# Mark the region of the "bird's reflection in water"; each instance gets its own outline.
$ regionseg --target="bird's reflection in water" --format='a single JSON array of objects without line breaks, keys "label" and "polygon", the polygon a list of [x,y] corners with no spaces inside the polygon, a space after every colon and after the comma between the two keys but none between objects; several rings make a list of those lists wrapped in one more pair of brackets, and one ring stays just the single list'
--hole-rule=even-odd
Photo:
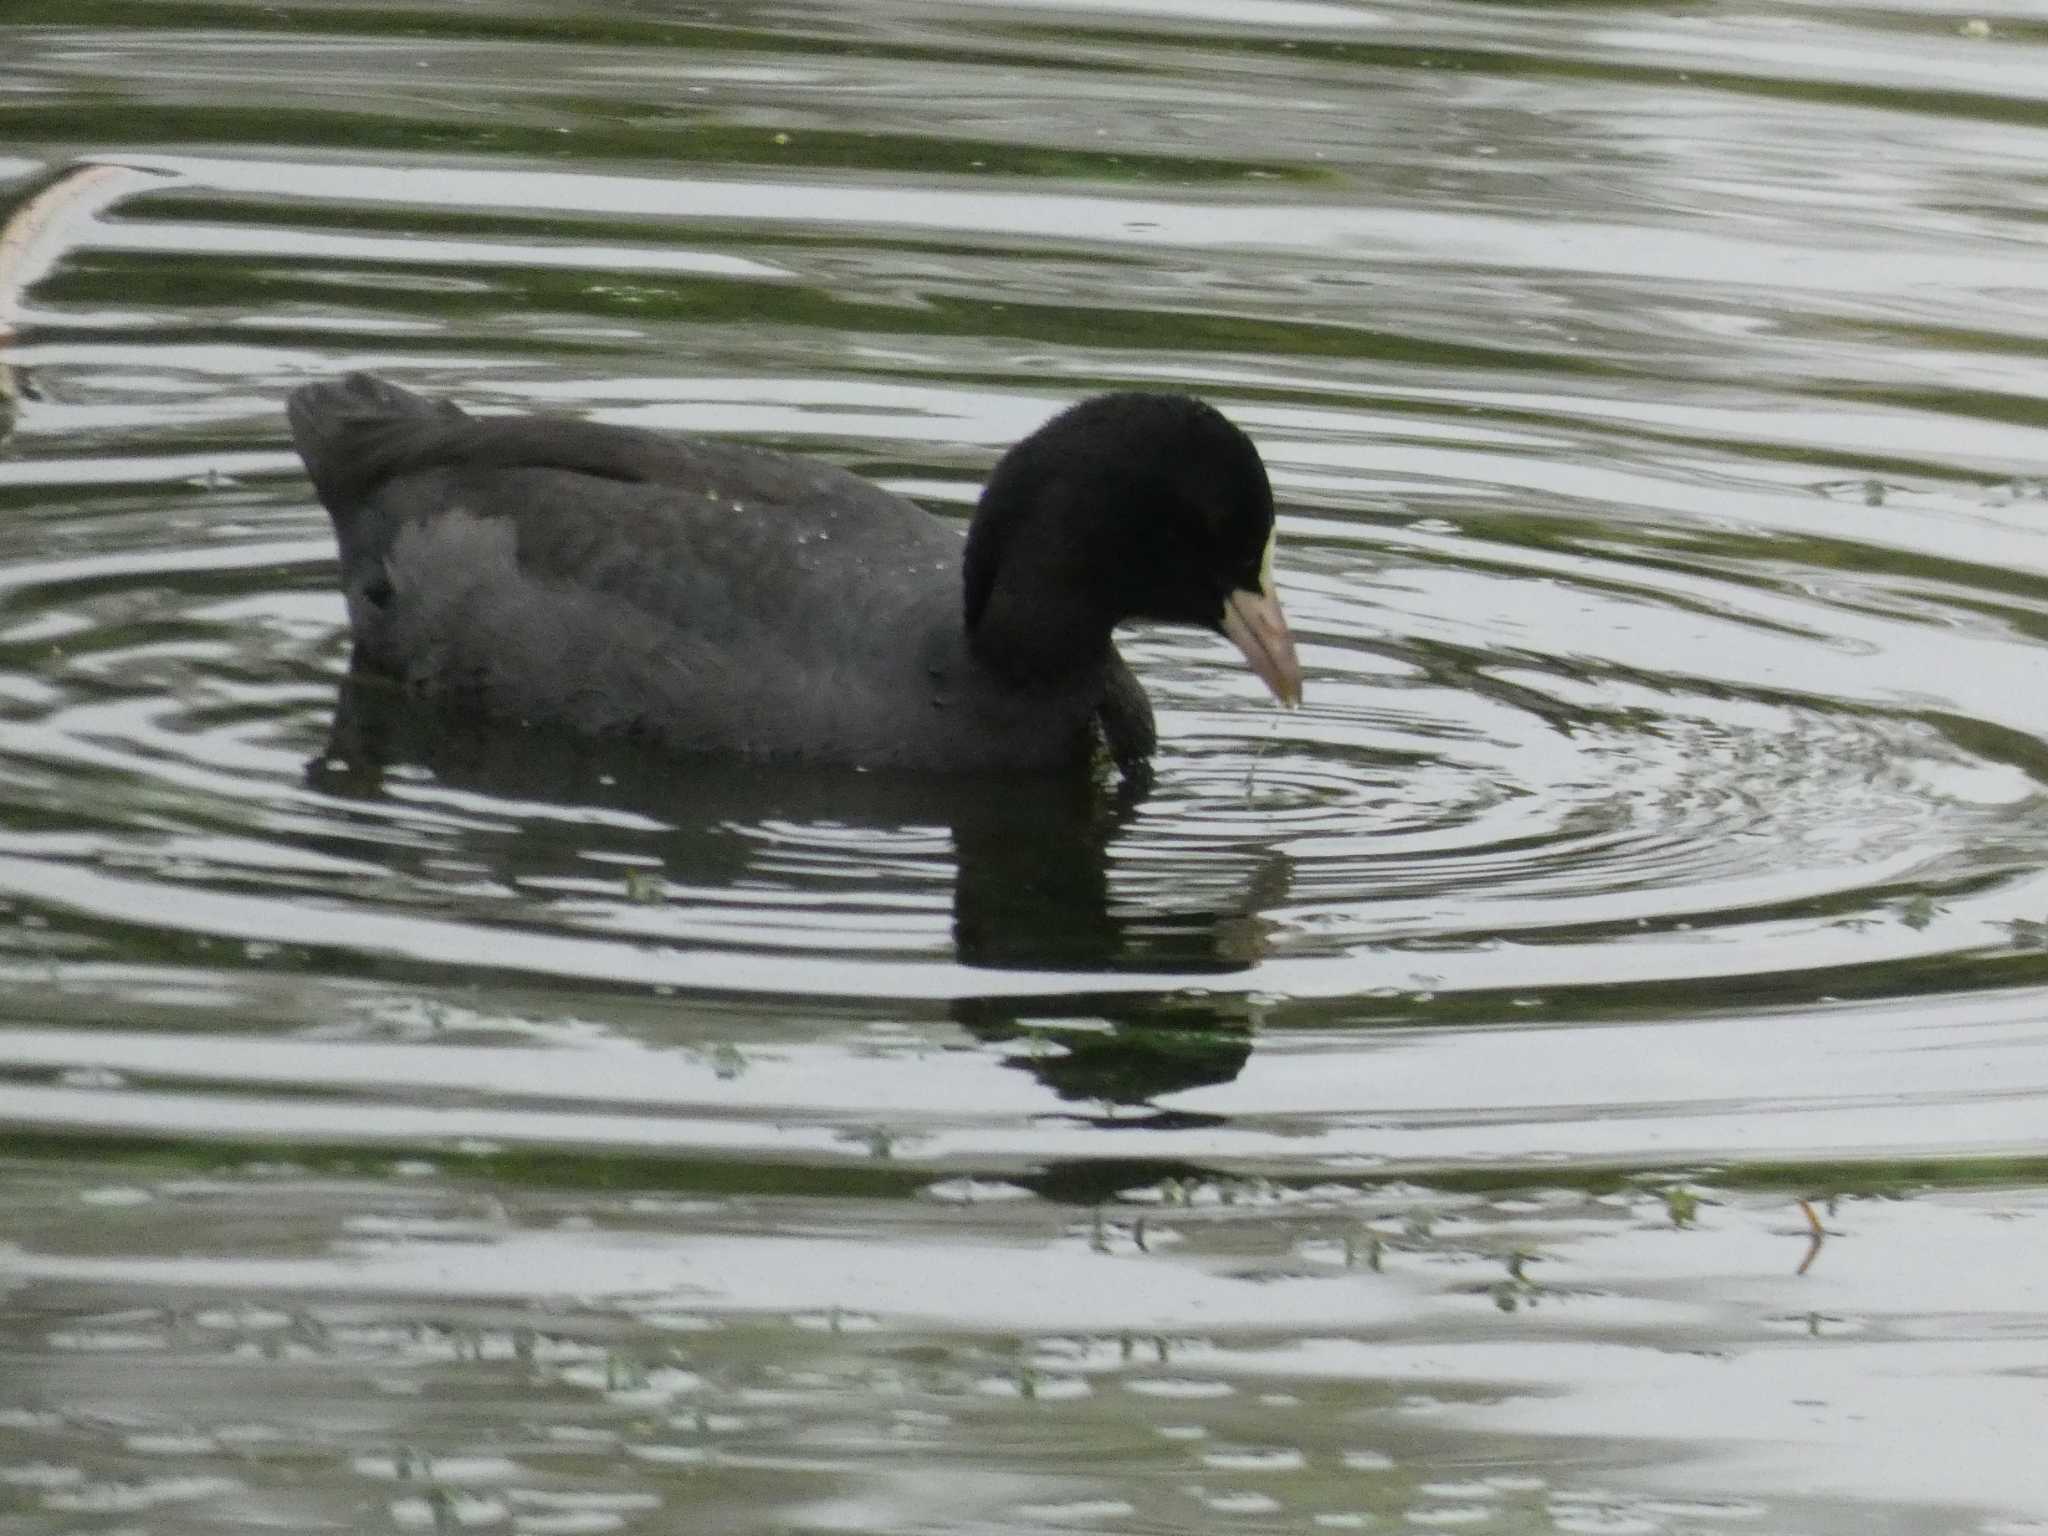
[{"label": "bird's reflection in water", "polygon": [[[1223,898],[1201,908],[1113,897],[1111,847],[1138,815],[1146,788],[1078,775],[956,776],[804,769],[722,761],[680,761],[632,747],[491,725],[406,696],[378,677],[352,672],[343,683],[327,750],[307,767],[313,786],[344,798],[381,799],[393,770],[426,771],[443,787],[507,802],[607,811],[610,815],[520,815],[479,854],[505,882],[590,875],[593,853],[658,864],[666,880],[705,889],[761,883],[763,859],[787,850],[763,828],[814,828],[835,849],[857,848],[865,835],[892,860],[920,828],[950,832],[954,854],[953,935],[962,966],[1006,973],[1004,985],[954,999],[952,1017],[984,1041],[1038,1040],[1044,1047],[1012,1058],[1083,1113],[1131,1127],[1190,1121],[1153,1106],[1163,1094],[1233,1079],[1250,1053],[1251,1003],[1226,988],[1210,994],[1198,979],[1248,971],[1266,943],[1260,912],[1285,896],[1288,866],[1277,852],[1240,870]],[[763,957],[761,991],[775,992],[773,957]],[[1044,973],[1046,987],[1018,989],[1019,973]]]}]

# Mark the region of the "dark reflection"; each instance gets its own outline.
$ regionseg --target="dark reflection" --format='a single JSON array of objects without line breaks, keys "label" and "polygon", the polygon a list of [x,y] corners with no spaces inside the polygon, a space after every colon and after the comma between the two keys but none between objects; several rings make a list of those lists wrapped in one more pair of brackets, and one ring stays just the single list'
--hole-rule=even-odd
[{"label": "dark reflection", "polygon": [[[641,824],[547,816],[518,816],[492,850],[493,873],[506,880],[591,874],[593,852],[657,863],[666,881],[730,889],[758,880],[770,825],[806,829],[819,847],[859,847],[865,833],[890,860],[902,860],[906,835],[926,827],[951,835],[954,941],[961,964],[995,971],[1048,973],[1044,991],[955,998],[952,1016],[983,1041],[1040,1040],[1050,1048],[1014,1059],[1064,1098],[1103,1106],[1112,1124],[1188,1123],[1189,1116],[1129,1110],[1173,1091],[1231,1080],[1250,1054],[1250,1004],[1238,996],[1209,996],[1187,979],[1246,971],[1264,951],[1265,931],[1259,912],[1283,898],[1289,878],[1285,856],[1269,853],[1226,902],[1172,907],[1116,901],[1110,883],[1111,844],[1136,818],[1149,787],[1086,775],[939,776],[674,760],[619,742],[597,742],[481,722],[411,698],[376,676],[351,673],[342,686],[327,750],[308,765],[308,781],[326,793],[357,799],[381,799],[395,770],[426,771],[441,785],[502,801],[509,816],[518,802],[632,813]],[[936,868],[899,877],[915,890],[945,876]],[[1176,978],[1162,987],[1122,990],[1128,977]],[[772,957],[763,957],[764,991],[773,991]]]}]

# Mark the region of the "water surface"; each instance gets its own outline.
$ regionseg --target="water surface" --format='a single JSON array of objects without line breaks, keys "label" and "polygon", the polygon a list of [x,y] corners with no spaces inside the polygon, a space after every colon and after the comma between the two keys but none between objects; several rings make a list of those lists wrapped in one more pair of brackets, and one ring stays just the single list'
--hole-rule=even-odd
[{"label": "water surface", "polygon": [[[0,27],[0,200],[17,209],[80,160],[113,165],[20,274],[0,499],[0,1529],[25,1533],[245,1528],[798,1531],[2023,1531],[2047,1519],[2048,1311],[2037,1262],[2048,1181],[2048,736],[2041,723],[2048,612],[2048,27],[2026,7],[1085,3],[622,8],[17,1]],[[1077,395],[1126,386],[1197,390],[1260,442],[1282,507],[1281,585],[1309,672],[1308,707],[1280,716],[1214,636],[1141,630],[1124,647],[1158,704],[1164,745],[1151,793],[645,762],[437,727],[350,691],[329,530],[284,440],[284,393],[353,366],[487,410],[542,407],[813,452],[959,516],[999,451]]]}]

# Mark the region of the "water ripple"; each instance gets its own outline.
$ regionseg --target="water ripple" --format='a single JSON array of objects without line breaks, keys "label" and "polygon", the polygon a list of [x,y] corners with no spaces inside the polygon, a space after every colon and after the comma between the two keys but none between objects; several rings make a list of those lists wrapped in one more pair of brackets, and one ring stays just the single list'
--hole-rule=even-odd
[{"label": "water ripple", "polygon": [[[8,12],[0,202],[19,208],[78,158],[109,166],[0,262],[0,1286],[0,1526],[38,1534],[82,1520],[543,1530],[740,1529],[1691,1528],[2000,1529],[2048,1510],[2035,1462],[2009,1451],[2047,1331],[2026,1280],[2048,1083],[2048,740],[2039,717],[2048,606],[2043,26],[2017,9],[1078,0],[690,13],[668,8],[159,6],[20,0]],[[551,408],[816,452],[960,517],[997,452],[1078,394],[1126,386],[1199,391],[1259,440],[1281,504],[1280,582],[1309,673],[1306,708],[1275,713],[1215,636],[1138,629],[1125,646],[1160,710],[1154,785],[977,785],[660,761],[460,728],[351,690],[329,531],[283,442],[289,388],[355,366],[487,409]]]}]

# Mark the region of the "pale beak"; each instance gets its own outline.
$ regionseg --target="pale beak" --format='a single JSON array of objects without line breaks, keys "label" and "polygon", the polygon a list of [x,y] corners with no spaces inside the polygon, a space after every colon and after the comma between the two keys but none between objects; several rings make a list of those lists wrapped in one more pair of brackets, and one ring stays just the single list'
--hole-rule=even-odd
[{"label": "pale beak", "polygon": [[1293,641],[1278,598],[1269,591],[1255,592],[1241,589],[1232,591],[1225,601],[1221,632],[1241,651],[1251,668],[1280,703],[1290,708],[1300,705],[1302,694],[1302,674]]}]

